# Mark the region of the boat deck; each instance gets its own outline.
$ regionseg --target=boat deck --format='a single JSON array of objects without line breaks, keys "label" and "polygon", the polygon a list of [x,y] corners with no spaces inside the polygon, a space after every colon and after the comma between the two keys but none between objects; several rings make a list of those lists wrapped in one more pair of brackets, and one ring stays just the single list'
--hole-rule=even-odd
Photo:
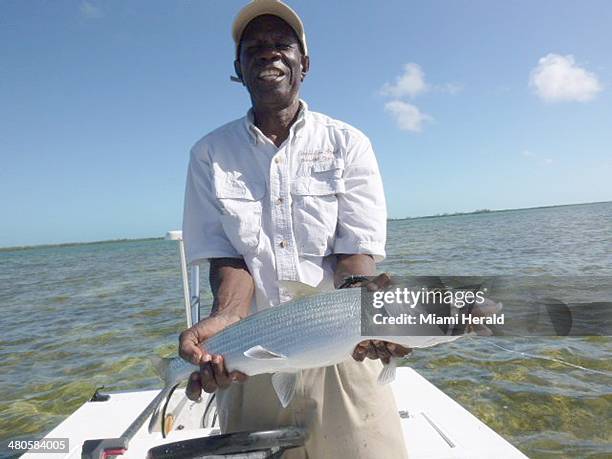
[{"label": "boat deck", "polygon": [[[396,380],[392,384],[398,407],[410,458],[495,458],[499,459],[526,458],[523,454],[502,437],[412,369],[408,368],[398,368]],[[44,455],[50,458],[80,458],[83,442],[87,439],[114,438],[119,437],[134,419],[156,395],[157,390],[113,393],[108,401],[85,403],[63,422],[49,433],[45,438],[69,438],[70,450],[67,454]],[[151,447],[166,443],[218,434],[217,428],[201,428],[204,403],[194,403],[184,398],[183,391],[177,390],[168,411],[176,413],[174,428],[165,440],[159,432],[148,433],[147,422],[130,442],[128,451],[125,456],[131,459],[144,458]],[[40,458],[40,454],[26,454],[22,457],[35,459]]]}]

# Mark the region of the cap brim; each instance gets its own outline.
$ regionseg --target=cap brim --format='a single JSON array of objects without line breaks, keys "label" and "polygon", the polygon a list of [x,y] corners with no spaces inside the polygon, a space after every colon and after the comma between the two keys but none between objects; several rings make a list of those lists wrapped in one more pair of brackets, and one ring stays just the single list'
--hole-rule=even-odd
[{"label": "cap brim", "polygon": [[273,15],[282,19],[290,25],[295,32],[302,45],[305,54],[307,54],[307,49],[303,24],[296,12],[287,5],[277,0],[260,0],[253,1],[244,7],[238,14],[233,22],[232,31],[232,37],[237,47],[243,33],[248,24],[255,18],[262,15]]}]

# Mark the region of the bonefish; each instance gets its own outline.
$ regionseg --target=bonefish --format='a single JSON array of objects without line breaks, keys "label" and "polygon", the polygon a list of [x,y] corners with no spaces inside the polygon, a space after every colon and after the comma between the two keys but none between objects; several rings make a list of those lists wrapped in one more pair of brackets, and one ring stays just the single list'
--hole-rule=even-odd
[{"label": "bonefish", "polygon": [[[294,300],[253,314],[231,325],[200,344],[208,354],[222,354],[227,371],[239,371],[250,376],[271,372],[273,386],[282,406],[286,407],[293,397],[299,370],[329,366],[347,360],[361,341],[372,339],[396,343],[409,348],[422,348],[452,341],[463,335],[450,334],[435,326],[431,336],[363,336],[361,326],[361,289],[343,289],[320,294],[312,287],[296,282],[283,281],[281,286],[290,292]],[[157,372],[163,376],[166,387],[171,387],[188,378],[191,373],[198,370],[196,366],[178,357],[170,359],[160,359],[157,364]],[[391,358],[390,362],[384,365],[378,380],[382,385],[390,382],[395,378],[396,358]],[[398,305],[386,305],[388,312]]]}]

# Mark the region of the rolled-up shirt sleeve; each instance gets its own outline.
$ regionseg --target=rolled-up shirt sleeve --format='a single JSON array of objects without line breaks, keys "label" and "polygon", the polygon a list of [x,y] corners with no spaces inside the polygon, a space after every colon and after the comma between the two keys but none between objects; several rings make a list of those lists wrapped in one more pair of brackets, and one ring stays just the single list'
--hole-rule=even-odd
[{"label": "rolled-up shirt sleeve", "polygon": [[338,220],[336,236],[334,247],[334,253],[341,254],[371,254],[377,262],[382,261],[385,256],[387,213],[383,186],[377,162],[370,142],[364,134],[353,136],[347,150],[343,177],[345,186],[345,192],[338,195]]},{"label": "rolled-up shirt sleeve", "polygon": [[196,145],[191,151],[186,183],[183,220],[183,239],[185,243],[187,262],[192,263],[211,258],[243,258],[232,245],[226,235],[222,226],[221,219],[222,212],[214,192],[212,181],[212,168],[208,156],[201,146]]}]

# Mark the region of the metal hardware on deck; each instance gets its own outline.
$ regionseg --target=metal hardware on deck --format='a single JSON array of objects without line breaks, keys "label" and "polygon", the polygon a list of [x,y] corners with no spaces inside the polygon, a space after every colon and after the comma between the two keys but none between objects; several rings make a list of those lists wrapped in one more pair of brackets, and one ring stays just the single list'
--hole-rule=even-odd
[{"label": "metal hardware on deck", "polygon": [[179,250],[181,270],[185,308],[187,322],[187,326],[190,327],[193,325],[192,316],[192,309],[189,290],[188,274],[184,243],[182,237],[182,231],[167,231],[165,238],[167,240],[175,240],[179,242]]},{"label": "metal hardware on deck", "polygon": [[105,459],[111,456],[116,456],[124,454],[127,450],[128,440],[124,438],[114,438],[110,439],[93,439],[85,441],[82,448],[81,459]]},{"label": "metal hardware on deck", "polygon": [[180,264],[183,289],[187,326],[190,327],[200,321],[200,297],[199,278],[200,276],[198,264],[192,264],[190,268],[187,265],[184,242],[182,236],[182,230],[168,231],[166,235],[166,240],[176,240],[179,244]]},{"label": "metal hardware on deck", "polygon": [[200,274],[199,265],[193,263],[190,268],[190,273],[191,301],[190,303],[192,324],[197,324],[200,320],[200,284],[199,286]]},{"label": "metal hardware on deck", "polygon": [[111,394],[107,394],[100,392],[104,387],[105,386],[100,386],[102,387],[97,388],[92,396],[89,401],[92,402],[104,402],[109,400],[111,396],[109,395]]},{"label": "metal hardware on deck", "polygon": [[[214,426],[216,414],[216,411],[211,411],[211,407],[212,408],[216,406],[216,392],[211,394],[208,398],[207,402],[202,418],[202,427],[205,428]],[[210,416],[213,412],[213,418],[211,421]],[[212,404],[215,403],[215,405]]]},{"label": "metal hardware on deck", "polygon": [[288,427],[276,430],[253,432],[241,432],[184,440],[157,446],[152,448],[148,451],[147,458],[152,459],[183,459],[213,456],[215,457],[240,454],[240,458],[279,458],[285,449],[302,446],[308,437],[308,432],[304,429],[293,427]]},{"label": "metal hardware on deck", "polygon": [[444,434],[440,428],[423,412],[421,412],[421,414],[426,420],[436,431],[443,439],[449,446],[451,448],[455,448],[456,445],[454,443],[446,434]]}]

